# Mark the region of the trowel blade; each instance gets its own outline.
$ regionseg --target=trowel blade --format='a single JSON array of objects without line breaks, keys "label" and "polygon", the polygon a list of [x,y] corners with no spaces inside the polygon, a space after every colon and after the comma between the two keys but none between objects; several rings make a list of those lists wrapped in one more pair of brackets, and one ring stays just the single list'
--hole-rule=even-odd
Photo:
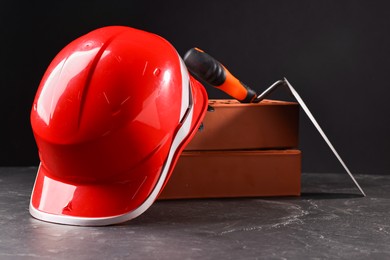
[{"label": "trowel blade", "polygon": [[314,117],[300,96],[297,92],[288,81],[285,77],[284,80],[292,94],[300,105],[315,127],[327,144],[339,161],[340,163],[353,181],[357,187],[363,195],[363,196],[367,196],[366,195],[344,162],[330,141],[327,137],[315,118]]}]

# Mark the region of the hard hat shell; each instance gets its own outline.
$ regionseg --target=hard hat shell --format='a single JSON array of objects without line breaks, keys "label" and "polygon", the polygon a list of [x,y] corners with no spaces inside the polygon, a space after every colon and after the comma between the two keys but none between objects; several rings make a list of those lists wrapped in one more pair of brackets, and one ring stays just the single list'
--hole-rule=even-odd
[{"label": "hard hat shell", "polygon": [[166,183],[182,150],[192,137],[198,128],[207,108],[207,95],[202,85],[189,75],[185,65],[172,45],[157,35],[128,27],[112,26],[98,29],[79,38],[67,45],[52,61],[42,79],[35,98],[31,114],[31,124],[41,160],[31,198],[30,213],[36,218],[51,222],[76,225],[107,225],[127,221],[143,213],[156,199]]}]

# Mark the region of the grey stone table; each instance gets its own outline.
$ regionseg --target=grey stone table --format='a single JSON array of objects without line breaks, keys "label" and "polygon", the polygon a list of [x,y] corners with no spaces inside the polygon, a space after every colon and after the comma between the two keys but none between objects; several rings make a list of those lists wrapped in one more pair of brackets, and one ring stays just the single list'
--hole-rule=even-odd
[{"label": "grey stone table", "polygon": [[0,168],[0,259],[32,259],[36,258],[49,259],[339,259],[390,259],[390,193],[390,176],[358,175],[357,179],[368,196],[362,197],[346,174],[302,174],[302,196],[297,198],[258,198],[207,200],[158,201],[145,213],[135,220],[120,225],[103,227],[77,227],[46,223],[32,218],[28,212],[29,199],[37,168],[29,168]]}]

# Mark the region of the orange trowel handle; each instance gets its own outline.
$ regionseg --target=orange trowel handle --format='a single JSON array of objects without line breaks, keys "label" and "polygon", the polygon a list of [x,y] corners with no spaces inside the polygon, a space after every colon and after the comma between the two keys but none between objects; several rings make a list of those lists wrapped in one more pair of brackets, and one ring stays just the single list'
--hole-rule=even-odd
[{"label": "orange trowel handle", "polygon": [[187,67],[194,75],[228,94],[232,97],[238,100],[243,103],[250,103],[254,101],[257,96],[255,92],[251,89],[241,82],[230,73],[225,67],[212,57],[198,48],[192,48],[186,53],[184,57],[184,61]]}]

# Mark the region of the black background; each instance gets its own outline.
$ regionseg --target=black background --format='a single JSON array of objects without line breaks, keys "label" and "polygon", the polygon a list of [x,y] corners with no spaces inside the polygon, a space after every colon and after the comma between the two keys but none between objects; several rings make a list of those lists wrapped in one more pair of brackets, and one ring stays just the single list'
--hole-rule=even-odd
[{"label": "black background", "polygon": [[[219,60],[234,74],[248,85],[260,92],[276,80],[286,77],[299,92],[351,170],[356,173],[390,174],[390,154],[389,150],[390,110],[388,106],[389,87],[388,80],[390,51],[390,14],[387,1],[279,1],[232,0],[164,1],[113,1],[45,1],[38,3],[31,1],[3,1],[0,10],[1,41],[0,46],[1,125],[0,144],[0,166],[26,166],[38,164],[37,150],[31,131],[29,115],[36,89],[45,70],[56,54],[69,42],[94,29],[109,25],[127,25],[161,35],[173,44],[182,56],[190,47],[200,47]],[[303,172],[339,172],[343,170],[303,112],[301,118],[300,142],[303,153]],[[207,86],[210,98],[226,98],[224,94]]]}]

